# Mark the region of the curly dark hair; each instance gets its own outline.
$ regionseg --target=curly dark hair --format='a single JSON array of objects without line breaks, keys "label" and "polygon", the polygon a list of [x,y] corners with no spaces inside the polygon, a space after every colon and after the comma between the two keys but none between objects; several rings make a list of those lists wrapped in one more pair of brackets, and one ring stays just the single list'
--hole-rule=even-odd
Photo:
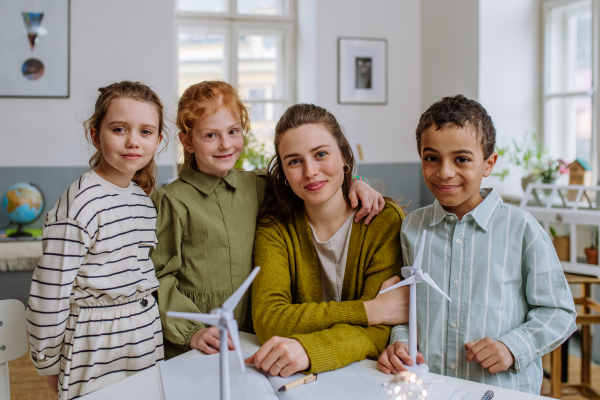
[{"label": "curly dark hair", "polygon": [[494,151],[496,139],[496,131],[492,120],[483,106],[476,101],[468,99],[464,96],[460,94],[452,97],[445,97],[430,106],[421,116],[416,131],[416,138],[419,154],[421,154],[421,138],[423,133],[432,126],[436,125],[436,130],[441,130],[450,127],[464,128],[466,126],[470,126],[475,132],[480,142],[484,155],[484,159],[488,159]]}]

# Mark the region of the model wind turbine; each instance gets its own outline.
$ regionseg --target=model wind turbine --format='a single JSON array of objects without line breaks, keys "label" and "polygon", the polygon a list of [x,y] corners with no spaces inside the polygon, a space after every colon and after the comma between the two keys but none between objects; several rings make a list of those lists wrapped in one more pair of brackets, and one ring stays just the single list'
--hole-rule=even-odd
[{"label": "model wind turbine", "polygon": [[429,371],[428,367],[425,363],[421,364],[417,364],[417,316],[416,307],[417,303],[416,290],[416,284],[424,281],[450,301],[451,300],[436,284],[428,274],[422,271],[422,262],[425,243],[426,231],[424,230],[422,236],[421,243],[416,257],[413,266],[407,266],[402,268],[402,276],[406,279],[380,292],[383,293],[403,286],[410,285],[409,322],[409,355],[413,361],[413,366],[405,366],[408,371],[413,372],[423,379],[427,377]]},{"label": "model wind turbine", "polygon": [[245,371],[245,365],[242,355],[237,322],[234,318],[233,311],[256,276],[261,267],[256,267],[238,289],[223,303],[222,308],[213,309],[210,314],[205,314],[167,311],[167,316],[175,318],[181,318],[200,322],[211,325],[216,326],[220,332],[220,368],[221,400],[230,400],[230,395],[228,357],[227,332],[229,332],[235,348],[242,371]]}]

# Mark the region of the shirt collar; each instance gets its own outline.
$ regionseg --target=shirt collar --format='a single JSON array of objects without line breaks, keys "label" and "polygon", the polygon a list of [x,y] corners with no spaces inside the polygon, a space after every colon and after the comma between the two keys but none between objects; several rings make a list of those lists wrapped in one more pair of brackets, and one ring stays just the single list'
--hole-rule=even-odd
[{"label": "shirt collar", "polygon": [[238,172],[232,168],[224,178],[220,178],[189,168],[187,168],[179,173],[179,178],[195,187],[197,189],[206,195],[210,195],[218,185],[221,180],[234,189],[238,189]]},{"label": "shirt collar", "polygon": [[[487,231],[490,222],[494,213],[503,202],[497,191],[490,189],[480,189],[480,194],[484,199],[478,206],[463,217],[463,220],[467,221],[470,219],[474,219],[477,224],[485,231]],[[447,218],[450,214],[442,206],[437,199],[436,199],[433,205],[433,210],[430,221],[430,226],[436,225]]]}]

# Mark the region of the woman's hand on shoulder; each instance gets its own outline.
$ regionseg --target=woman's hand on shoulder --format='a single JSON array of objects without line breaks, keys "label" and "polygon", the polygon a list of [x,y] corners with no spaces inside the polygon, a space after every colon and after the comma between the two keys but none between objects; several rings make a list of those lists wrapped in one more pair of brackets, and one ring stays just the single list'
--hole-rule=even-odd
[{"label": "woman's hand on shoulder", "polygon": [[287,377],[297,372],[307,370],[310,366],[310,361],[305,349],[297,340],[293,339],[274,336],[264,343],[256,353],[244,361],[249,364],[254,364],[257,369],[267,371],[273,376]]},{"label": "woman's hand on shoulder", "polygon": [[[207,354],[214,354],[220,351],[220,332],[215,326],[201,329],[195,333],[192,337],[190,341],[190,348],[200,350]],[[229,350],[234,350],[234,346],[228,332],[228,346]]]},{"label": "woman's hand on shoulder", "polygon": [[349,198],[351,202],[351,207],[356,208],[359,204],[360,199],[361,207],[355,217],[355,223],[366,217],[365,224],[368,225],[374,217],[382,211],[385,205],[385,200],[381,194],[369,186],[366,182],[360,180],[356,180],[352,182],[349,192]]},{"label": "woman's hand on shoulder", "polygon": [[[403,286],[378,295],[375,299],[369,301],[365,301],[364,304],[370,326],[377,325],[396,325],[403,324],[408,322],[409,306],[409,286]],[[399,282],[401,278],[394,276],[383,283],[379,291],[381,291]]]}]

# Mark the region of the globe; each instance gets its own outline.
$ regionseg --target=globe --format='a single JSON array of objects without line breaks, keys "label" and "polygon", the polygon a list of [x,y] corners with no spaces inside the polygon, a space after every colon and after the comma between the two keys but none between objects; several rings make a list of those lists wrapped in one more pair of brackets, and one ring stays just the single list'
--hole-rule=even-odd
[{"label": "globe", "polygon": [[22,225],[30,223],[37,219],[41,215],[44,205],[44,199],[43,195],[39,189],[31,184],[25,183],[18,183],[11,186],[1,199],[1,209],[3,213],[11,222],[19,225],[18,233],[10,236],[31,236],[22,232]]}]

